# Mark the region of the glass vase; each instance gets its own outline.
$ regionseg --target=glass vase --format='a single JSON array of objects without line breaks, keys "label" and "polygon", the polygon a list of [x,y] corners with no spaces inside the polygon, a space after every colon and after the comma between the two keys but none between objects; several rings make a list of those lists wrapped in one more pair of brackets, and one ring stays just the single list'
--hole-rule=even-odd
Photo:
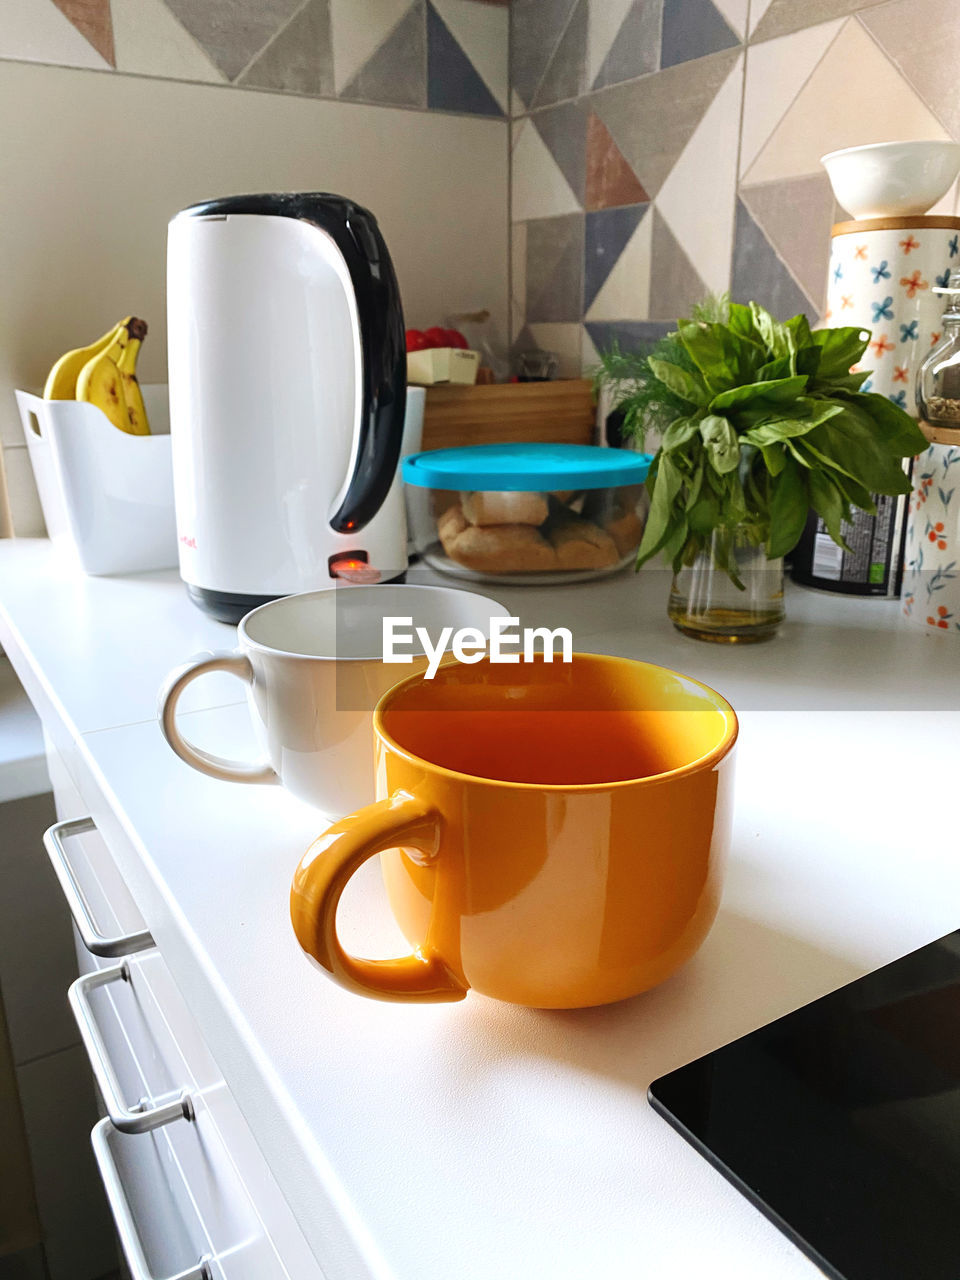
[{"label": "glass vase", "polygon": [[[716,643],[753,643],[771,638],[784,619],[784,575],[782,558],[767,560],[762,542],[759,546],[743,528],[714,530],[710,543],[689,566],[683,566],[673,578],[667,613],[679,631],[691,637]],[[737,568],[738,586],[721,566],[729,562],[731,552]]]}]

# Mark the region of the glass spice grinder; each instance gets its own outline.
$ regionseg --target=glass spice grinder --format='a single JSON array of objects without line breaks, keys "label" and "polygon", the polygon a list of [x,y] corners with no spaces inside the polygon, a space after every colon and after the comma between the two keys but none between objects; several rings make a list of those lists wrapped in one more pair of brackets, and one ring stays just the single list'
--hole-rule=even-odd
[{"label": "glass spice grinder", "polygon": [[941,334],[939,340],[924,359],[917,372],[916,396],[921,419],[933,424],[960,429],[960,269],[950,273],[948,284],[944,287],[935,287],[933,292],[945,295],[949,301],[942,317]]}]

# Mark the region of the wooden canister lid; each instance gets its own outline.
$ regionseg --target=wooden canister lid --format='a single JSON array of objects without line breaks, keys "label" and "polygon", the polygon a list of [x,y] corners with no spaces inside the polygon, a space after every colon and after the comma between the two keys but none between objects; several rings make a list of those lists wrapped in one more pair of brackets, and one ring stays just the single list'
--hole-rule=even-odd
[{"label": "wooden canister lid", "polygon": [[929,443],[960,446],[960,424],[956,427],[951,427],[940,424],[934,424],[922,419],[918,421],[918,425]]},{"label": "wooden canister lid", "polygon": [[832,238],[844,235],[887,230],[914,230],[941,229],[960,230],[960,217],[945,215],[913,215],[899,217],[893,216],[870,219],[842,221],[833,225],[831,233]]}]

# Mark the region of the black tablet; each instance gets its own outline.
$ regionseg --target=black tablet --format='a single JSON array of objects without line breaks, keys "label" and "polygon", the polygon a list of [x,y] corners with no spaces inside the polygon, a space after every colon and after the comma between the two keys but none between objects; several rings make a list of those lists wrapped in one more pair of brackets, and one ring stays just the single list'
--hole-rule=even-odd
[{"label": "black tablet", "polygon": [[650,1103],[834,1280],[960,1280],[960,929],[652,1083]]}]

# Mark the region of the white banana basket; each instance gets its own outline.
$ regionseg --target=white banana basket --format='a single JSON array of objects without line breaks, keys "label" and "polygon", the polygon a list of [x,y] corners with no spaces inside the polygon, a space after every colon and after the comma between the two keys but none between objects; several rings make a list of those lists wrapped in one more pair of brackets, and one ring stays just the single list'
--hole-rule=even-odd
[{"label": "white banana basket", "polygon": [[46,400],[18,389],[15,393],[49,537],[91,575],[118,575],[174,567],[178,562],[167,386],[143,386],[142,390],[152,433],[144,437],[129,435],[113,426],[99,408],[89,403],[71,400]]}]

